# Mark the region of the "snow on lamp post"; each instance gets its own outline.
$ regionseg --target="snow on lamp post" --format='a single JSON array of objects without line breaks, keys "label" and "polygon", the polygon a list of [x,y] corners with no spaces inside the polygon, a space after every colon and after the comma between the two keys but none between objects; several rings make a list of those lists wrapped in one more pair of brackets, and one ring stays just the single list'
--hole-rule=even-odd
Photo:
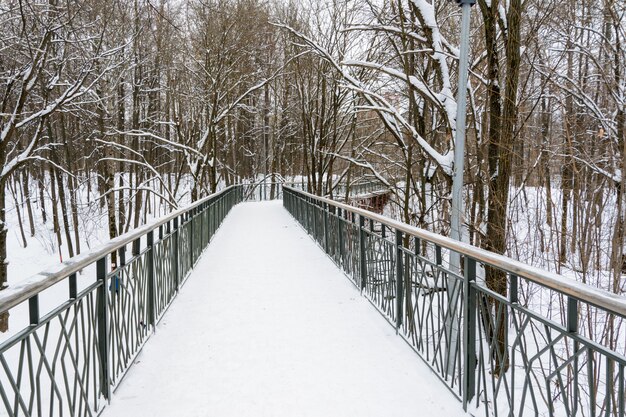
[{"label": "snow on lamp post", "polygon": [[[466,127],[466,110],[468,75],[468,56],[469,48],[471,7],[475,4],[475,0],[456,0],[462,10],[459,63],[459,69],[457,99],[456,127],[454,153],[454,164],[451,205],[451,238],[462,242],[463,234],[462,229],[464,210],[463,198],[464,162]],[[454,375],[454,367],[460,331],[458,322],[455,318],[459,307],[460,285],[455,282],[455,278],[448,278],[448,287],[449,307],[447,329],[450,333],[450,342],[448,347],[447,374]],[[460,274],[460,256],[457,252],[451,251],[450,256],[450,271]]]}]

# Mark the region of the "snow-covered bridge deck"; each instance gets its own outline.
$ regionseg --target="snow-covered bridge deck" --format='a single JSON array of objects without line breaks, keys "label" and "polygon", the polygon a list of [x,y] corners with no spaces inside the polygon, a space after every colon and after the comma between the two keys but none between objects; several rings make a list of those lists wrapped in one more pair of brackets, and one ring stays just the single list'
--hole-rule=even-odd
[{"label": "snow-covered bridge deck", "polygon": [[233,209],[157,328],[155,335],[146,345],[103,413],[104,417],[141,415],[168,416],[358,416],[463,415],[462,407],[386,321],[355,288],[282,207],[281,202],[242,203]]}]

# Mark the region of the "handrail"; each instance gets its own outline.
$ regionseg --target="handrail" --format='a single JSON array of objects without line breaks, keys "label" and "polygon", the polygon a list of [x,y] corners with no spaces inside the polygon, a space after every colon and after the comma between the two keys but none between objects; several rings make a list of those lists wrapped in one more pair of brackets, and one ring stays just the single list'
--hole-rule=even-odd
[{"label": "handrail", "polygon": [[121,235],[96,248],[67,260],[60,264],[38,273],[0,292],[0,313],[7,311],[60,281],[94,263],[105,256],[122,247],[131,243],[163,225],[238,186],[232,185],[220,191],[205,197],[183,208],[179,209],[157,219],[152,222]]},{"label": "handrail", "polygon": [[[28,322],[19,324],[17,329],[0,343],[0,358],[3,364],[0,370],[0,401],[9,416],[28,415],[99,415],[143,347],[155,330],[158,323],[178,294],[184,283],[231,209],[242,200],[242,186],[235,185],[201,199],[182,209],[177,210],[53,268],[38,274],[0,293],[0,312],[17,306],[18,318],[24,318],[25,306],[28,310]],[[40,292],[61,281],[68,284],[66,296],[52,294],[42,297]],[[90,266],[96,266],[88,275],[93,280],[86,286],[77,284],[77,272]],[[45,299],[46,311],[40,311],[41,298]],[[128,247],[132,247],[131,258],[126,257]],[[114,254],[117,262],[111,263]],[[38,362],[40,367],[30,366]]]},{"label": "handrail", "polygon": [[[616,399],[615,392],[623,393],[626,385],[626,359],[622,335],[606,334],[604,328],[590,329],[578,317],[590,311],[598,321],[617,328],[623,323],[619,317],[626,317],[626,298],[458,241],[420,229],[372,212],[285,186],[283,195],[285,208],[350,280],[426,363],[448,389],[460,400],[466,412],[472,404],[486,414],[529,415],[573,415],[569,410],[577,410],[584,415],[604,414],[625,417],[626,397],[620,394]],[[496,273],[498,289],[506,290],[504,295],[479,281],[479,263],[483,265],[485,274]],[[443,261],[442,249],[463,255],[463,269],[452,268]],[[523,283],[536,283],[543,288],[538,292]],[[552,301],[555,294],[560,302],[554,307]],[[407,248],[407,237],[416,245]]]},{"label": "handrail", "polygon": [[626,318],[626,297],[603,290],[546,270],[528,265],[508,257],[476,247],[472,245],[454,240],[450,238],[403,223],[382,215],[323,197],[317,196],[285,185],[285,188],[322,203],[371,219],[408,234],[430,242],[463,255],[494,266],[549,288],[556,290],[574,298],[605,309],[611,312]]}]

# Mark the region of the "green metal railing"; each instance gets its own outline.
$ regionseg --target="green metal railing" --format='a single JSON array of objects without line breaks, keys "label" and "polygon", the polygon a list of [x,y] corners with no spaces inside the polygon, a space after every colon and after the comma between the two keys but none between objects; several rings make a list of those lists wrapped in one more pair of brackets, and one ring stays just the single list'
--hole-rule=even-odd
[{"label": "green metal railing", "polygon": [[[262,201],[279,199],[283,198],[282,190],[283,186],[309,192],[310,190],[308,184],[303,181],[299,182],[287,181],[271,181],[268,179],[242,184],[244,199],[247,201]],[[389,186],[379,181],[368,180],[370,181],[359,181],[350,183],[340,182],[333,185],[332,195],[339,200],[344,199],[347,194],[350,199],[357,198],[366,198],[370,196],[389,192],[390,188]],[[326,180],[322,184],[322,189],[326,190]]]},{"label": "green metal railing", "polygon": [[[121,236],[90,252],[71,259],[55,270],[38,274],[0,293],[0,313],[28,307],[29,323],[0,344],[0,399],[4,409],[0,408],[0,416],[97,416],[101,411],[148,339],[207,245],[232,207],[243,199],[243,187],[232,186],[162,218],[153,223]],[[55,284],[66,286],[64,301],[43,314],[40,299],[53,289],[58,288]],[[86,271],[79,279],[77,272],[93,270],[91,280]],[[117,259],[117,267],[109,265],[114,254]]]},{"label": "green metal railing", "polygon": [[[626,299],[481,249],[392,220],[386,217],[308,193],[283,183],[269,184],[235,185],[116,239],[88,253],[67,261],[59,268],[36,275],[0,293],[0,311],[27,310],[28,322],[0,344],[0,387],[0,416],[96,416],[101,412],[151,334],[230,209],[241,201],[283,198],[283,205],[296,219],[463,404],[473,415],[530,415],[605,416],[625,417],[626,340],[599,338],[589,329],[600,327],[607,334],[625,326]],[[497,294],[484,283],[486,273],[495,271],[506,280],[506,295]],[[446,262],[452,251],[462,256],[462,269],[454,272]],[[62,286],[63,301],[49,305],[45,296]],[[546,312],[546,299],[564,307]],[[583,313],[595,322],[578,320]],[[109,266],[115,254],[117,266]]]},{"label": "green metal railing", "polygon": [[293,182],[273,181],[258,181],[260,182],[247,183],[239,185],[242,189],[243,200],[248,201],[258,201],[281,200],[283,197],[283,186],[287,185],[297,189],[307,189],[306,184]]},{"label": "green metal railing", "polygon": [[369,180],[371,181],[360,181],[349,184],[341,183],[336,185],[333,194],[338,199],[342,199],[348,194],[349,198],[368,197],[366,196],[389,192],[390,188],[389,186],[379,181]]},{"label": "green metal railing", "polygon": [[[598,328],[604,336],[621,328],[623,336],[626,313],[626,297],[616,295],[466,244],[398,222],[383,216],[285,186],[283,193],[284,206],[428,365],[441,380],[473,414],[518,416],[537,415],[590,416],[625,416],[626,400],[626,340],[597,336],[593,329]],[[486,272],[504,280],[507,295],[498,294],[484,283]],[[462,271],[453,271],[446,262],[452,252],[461,254]],[[594,322],[578,320],[583,313]]]}]

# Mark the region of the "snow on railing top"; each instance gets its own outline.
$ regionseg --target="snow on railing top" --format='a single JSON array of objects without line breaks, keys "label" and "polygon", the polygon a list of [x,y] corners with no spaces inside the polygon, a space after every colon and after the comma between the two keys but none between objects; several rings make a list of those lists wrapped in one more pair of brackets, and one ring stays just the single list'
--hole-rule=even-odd
[{"label": "snow on railing top", "polygon": [[286,186],[286,188],[302,194],[307,197],[384,224],[389,227],[448,249],[503,270],[574,298],[607,310],[618,315],[626,318],[626,297],[606,291],[558,274],[540,268],[534,267],[508,257],[422,229],[397,221],[391,218],[333,200],[315,195]]},{"label": "snow on railing top", "polygon": [[108,254],[122,247],[135,241],[150,232],[214,198],[237,186],[230,186],[220,191],[203,198],[188,206],[172,212],[147,224],[115,238],[89,251],[71,258],[59,264],[30,277],[0,292],[0,313],[7,311],[69,276],[89,266]]}]

